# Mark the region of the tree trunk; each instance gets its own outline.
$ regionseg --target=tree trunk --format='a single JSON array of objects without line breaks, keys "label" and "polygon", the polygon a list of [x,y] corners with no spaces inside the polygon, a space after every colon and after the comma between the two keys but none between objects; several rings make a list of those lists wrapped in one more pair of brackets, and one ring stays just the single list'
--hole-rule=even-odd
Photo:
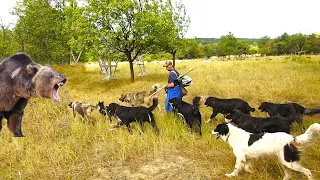
[{"label": "tree trunk", "polygon": [[130,52],[126,52],[126,55],[129,62],[130,67],[131,81],[132,82],[134,82],[134,73],[133,62],[132,57]]},{"label": "tree trunk", "polygon": [[175,66],[176,52],[178,51],[175,50],[173,51],[172,51],[173,65],[174,68]]}]

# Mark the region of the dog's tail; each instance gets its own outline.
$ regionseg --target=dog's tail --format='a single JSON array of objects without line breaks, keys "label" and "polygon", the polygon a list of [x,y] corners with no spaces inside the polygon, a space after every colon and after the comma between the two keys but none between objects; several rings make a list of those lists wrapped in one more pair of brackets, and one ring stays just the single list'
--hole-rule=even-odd
[{"label": "dog's tail", "polygon": [[320,113],[320,109],[313,109],[305,108],[303,114],[310,115],[316,114]]},{"label": "dog's tail", "polygon": [[155,93],[158,89],[159,91],[160,86],[161,85],[157,83],[153,85],[152,86],[153,91],[155,91]]},{"label": "dog's tail", "polygon": [[315,123],[311,125],[310,126],[305,132],[305,133],[295,137],[293,142],[291,143],[294,144],[296,146],[302,145],[307,143],[316,138],[320,136],[320,125],[319,123]]},{"label": "dog's tail", "polygon": [[201,99],[201,97],[197,96],[198,97],[194,97],[193,101],[193,105],[195,112],[193,113],[197,114],[199,112],[199,108]]},{"label": "dog's tail", "polygon": [[148,108],[151,112],[152,111],[158,106],[158,98],[153,98],[153,104]]}]

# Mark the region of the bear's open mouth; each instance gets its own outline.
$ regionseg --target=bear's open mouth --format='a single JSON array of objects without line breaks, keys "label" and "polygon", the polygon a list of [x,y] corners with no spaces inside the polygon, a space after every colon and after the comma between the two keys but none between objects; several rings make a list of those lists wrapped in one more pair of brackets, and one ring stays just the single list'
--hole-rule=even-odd
[{"label": "bear's open mouth", "polygon": [[65,79],[59,82],[54,85],[52,93],[53,97],[53,100],[57,102],[58,103],[60,103],[60,98],[58,93],[60,86],[64,86],[66,83],[67,79]]}]

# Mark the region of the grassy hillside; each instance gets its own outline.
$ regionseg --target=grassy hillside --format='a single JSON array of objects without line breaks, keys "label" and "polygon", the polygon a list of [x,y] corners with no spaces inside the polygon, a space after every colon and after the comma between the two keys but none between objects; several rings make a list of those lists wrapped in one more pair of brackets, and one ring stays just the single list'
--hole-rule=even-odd
[{"label": "grassy hillside", "polygon": [[[93,122],[84,122],[78,115],[74,120],[67,103],[71,101],[84,101],[95,105],[99,101],[103,101],[107,104],[114,102],[120,103],[118,99],[122,93],[138,91],[148,89],[155,83],[165,84],[167,80],[167,73],[160,62],[151,62],[145,66],[150,75],[145,77],[136,77],[136,83],[130,83],[129,70],[128,64],[120,64],[116,74],[117,80],[109,81],[104,81],[98,66],[81,64],[68,66],[54,66],[53,68],[65,75],[68,79],[67,85],[60,90],[61,103],[57,104],[48,99],[31,99],[25,111],[22,128],[25,138],[14,138],[4,124],[0,139],[0,179],[200,179],[230,179],[223,176],[232,171],[234,166],[235,158],[229,146],[221,140],[217,140],[209,133],[219,123],[224,121],[223,116],[219,114],[212,123],[203,123],[203,137],[190,133],[180,121],[162,111],[155,110],[157,124],[160,130],[159,137],[154,133],[150,125],[146,125],[146,132],[141,135],[137,124],[133,124],[133,135],[129,134],[125,127],[111,131],[110,130],[115,121],[111,123],[97,112],[93,112]],[[201,60],[185,61],[176,65],[178,70],[182,73],[192,68],[197,68],[189,74],[193,79],[193,85],[187,88],[189,93],[185,100],[190,103],[194,96],[214,96],[222,98],[241,98],[257,109],[261,102],[268,101],[281,103],[288,102],[296,102],[308,107],[320,107],[320,57],[313,57],[308,59],[280,60],[272,60],[218,61],[206,62]],[[250,179],[254,180],[275,179],[281,179],[285,176],[275,157],[269,157],[253,161],[253,174],[242,171],[238,177],[231,179]],[[316,180],[320,178],[320,140],[317,140],[304,148],[302,155],[302,164],[311,170]],[[304,124],[307,128],[311,123],[319,122],[320,115],[304,116]],[[205,121],[210,117],[211,109],[202,105],[200,110]],[[292,179],[306,179],[301,174],[293,172]],[[159,94],[160,104],[163,108],[164,96],[164,91]],[[295,125],[292,134],[296,135],[303,132]],[[266,114],[256,111],[251,115],[258,116],[266,116]]]}]

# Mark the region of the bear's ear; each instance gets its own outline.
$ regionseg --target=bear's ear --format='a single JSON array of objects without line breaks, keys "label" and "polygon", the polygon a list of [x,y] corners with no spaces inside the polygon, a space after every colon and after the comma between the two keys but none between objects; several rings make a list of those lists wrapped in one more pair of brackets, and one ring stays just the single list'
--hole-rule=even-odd
[{"label": "bear's ear", "polygon": [[27,65],[26,69],[28,74],[33,75],[37,73],[38,71],[38,67],[35,65],[30,64],[28,65]]}]

